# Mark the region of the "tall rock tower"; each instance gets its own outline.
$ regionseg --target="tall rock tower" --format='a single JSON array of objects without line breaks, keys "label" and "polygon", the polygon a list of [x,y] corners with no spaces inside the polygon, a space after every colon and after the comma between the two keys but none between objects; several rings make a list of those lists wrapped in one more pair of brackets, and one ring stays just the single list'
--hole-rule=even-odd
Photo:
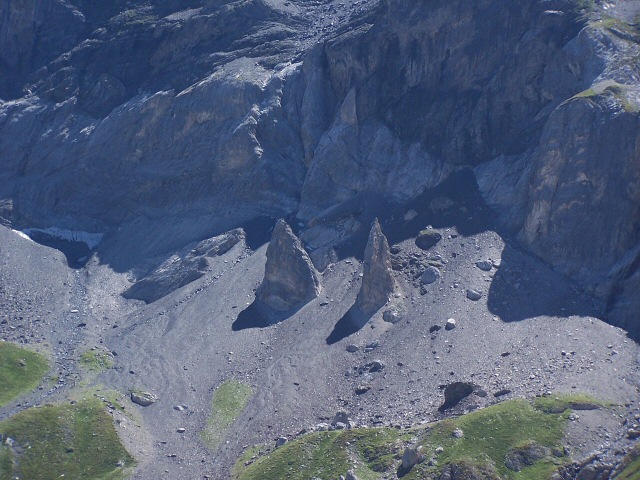
[{"label": "tall rock tower", "polygon": [[278,311],[287,311],[303,305],[318,296],[320,289],[320,283],[315,269],[309,257],[298,238],[285,221],[280,219],[274,228],[271,240],[266,253],[267,258],[264,279],[257,292],[257,301]]},{"label": "tall rock tower", "polygon": [[371,315],[387,303],[396,286],[392,273],[389,244],[385,236],[382,232],[377,217],[372,225],[364,255],[364,269],[362,283],[357,299],[356,304],[364,313]]}]

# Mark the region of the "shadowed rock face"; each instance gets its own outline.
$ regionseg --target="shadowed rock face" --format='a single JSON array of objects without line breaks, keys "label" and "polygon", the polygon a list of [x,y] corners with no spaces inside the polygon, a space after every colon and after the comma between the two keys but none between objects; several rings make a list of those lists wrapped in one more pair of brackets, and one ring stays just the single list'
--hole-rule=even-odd
[{"label": "shadowed rock face", "polygon": [[[0,97],[14,101],[0,103],[0,201],[12,206],[0,209],[1,222],[19,227],[56,225],[71,229],[102,231],[137,221],[143,211],[150,224],[210,214],[212,204],[228,230],[257,215],[296,216],[316,229],[307,234],[319,258],[358,227],[356,220],[329,227],[317,218],[364,192],[406,203],[444,181],[456,168],[473,165],[484,199],[497,214],[500,224],[534,253],[583,286],[606,305],[610,320],[632,329],[640,307],[633,297],[640,264],[632,254],[640,243],[640,201],[638,197],[639,33],[633,21],[638,2],[613,2],[607,11],[580,11],[582,1],[437,0],[428,4],[395,0],[360,2],[347,0],[333,6],[344,10],[324,26],[326,1],[192,0],[110,2],[26,0],[0,4]],[[210,236],[193,221],[183,244]],[[617,22],[599,22],[605,16],[614,16]]]},{"label": "shadowed rock face", "polygon": [[266,252],[267,258],[264,279],[257,292],[257,300],[261,303],[279,311],[286,311],[300,306],[317,297],[320,291],[320,284],[316,272],[310,259],[299,240],[284,220],[280,220],[275,226],[271,241]]},{"label": "shadowed rock face", "polygon": [[356,303],[359,308],[366,314],[372,314],[387,303],[395,287],[395,281],[392,275],[390,252],[388,242],[381,230],[379,222],[375,219],[370,232],[364,258],[364,269],[361,288],[358,295]]},{"label": "shadowed rock face", "polygon": [[153,302],[177,289],[202,277],[209,266],[208,258],[223,255],[240,242],[246,238],[243,229],[236,229],[222,235],[205,240],[201,242],[185,254],[181,253],[172,256],[150,274],[139,280],[122,294],[126,298],[139,299],[149,303]]}]

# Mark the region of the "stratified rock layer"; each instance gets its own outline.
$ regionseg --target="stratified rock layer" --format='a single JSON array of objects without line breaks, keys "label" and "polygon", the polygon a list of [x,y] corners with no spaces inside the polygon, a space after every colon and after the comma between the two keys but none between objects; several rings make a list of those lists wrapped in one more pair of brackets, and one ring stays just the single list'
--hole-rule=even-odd
[{"label": "stratified rock layer", "polygon": [[177,289],[202,277],[209,266],[208,258],[223,255],[237,244],[245,239],[245,232],[241,229],[235,229],[222,235],[204,240],[191,249],[185,254],[177,254],[172,256],[164,262],[149,275],[139,280],[123,293],[123,297],[143,300],[148,303],[153,302]]},{"label": "stratified rock layer", "polygon": [[286,311],[302,305],[315,298],[319,294],[320,286],[316,272],[310,259],[299,240],[284,220],[279,220],[274,229],[271,241],[266,254],[267,258],[264,279],[257,292],[257,299],[261,303],[279,311]]},{"label": "stratified rock layer", "polygon": [[363,280],[357,299],[357,306],[364,312],[368,314],[372,314],[387,303],[394,290],[395,284],[391,268],[390,251],[387,239],[382,232],[377,218],[373,223],[369,236],[367,245],[365,250]]}]

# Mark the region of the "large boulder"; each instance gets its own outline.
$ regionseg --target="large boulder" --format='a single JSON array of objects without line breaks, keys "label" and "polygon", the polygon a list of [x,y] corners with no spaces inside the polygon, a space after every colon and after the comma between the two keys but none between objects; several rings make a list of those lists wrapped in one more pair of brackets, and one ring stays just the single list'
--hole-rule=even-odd
[{"label": "large boulder", "polygon": [[284,220],[279,220],[274,229],[271,240],[266,253],[267,259],[263,281],[257,292],[257,298],[260,303],[278,311],[286,311],[300,306],[317,297],[320,291],[320,283],[315,269],[309,257],[298,238]]},{"label": "large boulder", "polygon": [[364,262],[364,269],[361,288],[357,298],[357,305],[365,314],[373,314],[388,302],[390,296],[393,292],[395,288],[395,281],[392,274],[390,250],[388,242],[381,230],[379,222],[375,219],[372,226],[365,251]]}]

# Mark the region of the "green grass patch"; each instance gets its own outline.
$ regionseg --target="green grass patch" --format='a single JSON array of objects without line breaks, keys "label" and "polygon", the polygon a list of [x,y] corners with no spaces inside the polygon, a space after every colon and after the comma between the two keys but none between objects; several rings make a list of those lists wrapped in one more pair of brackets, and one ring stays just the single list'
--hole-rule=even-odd
[{"label": "green grass patch", "polygon": [[580,99],[594,100],[597,97],[609,98],[611,100],[615,101],[625,112],[636,113],[640,111],[640,106],[633,97],[629,93],[629,87],[612,80],[605,80],[594,85],[590,88],[575,95],[569,100]]},{"label": "green grass patch", "polygon": [[[426,461],[417,465],[402,477],[407,480],[415,480],[438,477],[446,465],[455,465],[458,471],[474,472],[484,478],[498,478],[506,480],[545,480],[560,466],[569,461],[562,453],[562,442],[571,409],[599,408],[605,404],[585,395],[563,396],[539,398],[532,402],[524,400],[511,400],[453,419],[447,419],[428,426],[403,431],[392,429],[359,429],[330,432],[318,432],[303,436],[261,456],[255,448],[242,457],[235,466],[234,475],[235,480],[252,480],[273,478],[306,479],[312,478],[325,479],[337,478],[355,466],[360,479],[388,478],[397,471],[404,448],[408,445],[417,443],[422,446]],[[525,466],[518,472],[508,469],[504,461],[509,453],[525,451],[533,445],[540,446],[546,454],[531,465]],[[453,432],[462,429],[463,435],[457,439]]]},{"label": "green grass patch", "polygon": [[37,353],[7,342],[0,342],[0,406],[6,404],[20,395],[29,391],[35,388],[49,369],[48,361],[45,357]]},{"label": "green grass patch", "polygon": [[113,367],[113,357],[111,353],[105,350],[95,348],[97,349],[92,349],[85,352],[81,355],[79,362],[82,367],[88,371],[94,373],[99,373]]},{"label": "green grass patch", "polygon": [[211,412],[208,419],[206,427],[201,434],[202,439],[211,450],[216,450],[220,445],[226,431],[243,411],[249,399],[253,392],[250,386],[242,382],[235,380],[227,380],[218,386],[214,393],[211,405]]},{"label": "green grass patch", "polygon": [[624,467],[622,471],[615,477],[614,476],[615,480],[636,480],[640,479],[640,445],[636,445],[629,454],[627,454],[623,460]]},{"label": "green grass patch", "polygon": [[568,410],[593,410],[612,405],[609,403],[598,400],[588,395],[580,394],[581,395],[558,394],[534,398],[533,404],[536,409],[546,413],[562,413]]},{"label": "green grass patch", "polygon": [[372,480],[380,478],[381,473],[391,471],[401,455],[404,442],[411,438],[407,433],[389,429],[356,429],[354,430],[311,433],[272,451],[268,455],[257,458],[254,462],[247,461],[244,456],[234,470],[234,479],[239,480],[258,480],[284,478],[293,480],[324,479],[335,479],[345,474],[350,468],[354,470],[359,479]]},{"label": "green grass patch", "polygon": [[54,405],[28,409],[0,423],[0,433],[4,439],[11,438],[8,445],[6,439],[0,447],[0,478],[18,478],[34,480],[41,480],[59,478],[97,480],[112,480],[124,478],[127,472],[134,464],[133,458],[129,455],[120,442],[110,417],[99,400],[89,399],[74,404]]},{"label": "green grass patch", "polygon": [[[441,422],[430,432],[422,442],[427,453],[438,458],[438,465],[465,462],[483,469],[495,471],[502,479],[546,479],[558,467],[553,463],[558,459],[548,458],[517,472],[508,469],[505,464],[505,457],[510,450],[533,443],[549,448],[560,448],[567,420],[568,412],[560,415],[542,412],[525,400],[512,400],[495,405],[461,417],[455,420]],[[417,478],[437,473],[439,467],[420,464],[406,479]],[[461,438],[455,438],[452,432],[456,429],[461,429],[464,434]],[[434,452],[439,446],[445,450],[439,455]]]}]

